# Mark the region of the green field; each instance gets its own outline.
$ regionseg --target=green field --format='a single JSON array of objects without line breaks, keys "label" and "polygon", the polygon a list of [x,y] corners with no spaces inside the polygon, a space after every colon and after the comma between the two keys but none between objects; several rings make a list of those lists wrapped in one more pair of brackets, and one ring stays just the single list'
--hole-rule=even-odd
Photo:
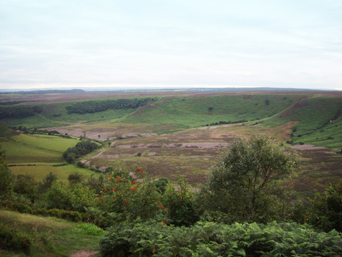
[{"label": "green field", "polygon": [[76,145],[78,141],[77,139],[69,139],[56,136],[42,135],[28,135],[22,134],[18,136],[13,136],[9,138],[1,138],[0,141],[2,147],[6,152],[6,159],[8,163],[29,163],[40,162],[51,163],[62,162],[62,153],[67,149]]},{"label": "green field", "polygon": [[6,160],[9,165],[11,170],[14,175],[25,174],[29,174],[35,177],[36,180],[40,181],[51,172],[58,176],[59,180],[67,183],[69,174],[77,172],[81,173],[84,175],[92,175],[98,176],[98,174],[92,171],[85,169],[81,169],[74,165],[56,166],[64,163],[62,156],[63,152],[70,147],[74,147],[80,139],[72,138],[64,138],[56,136],[36,134],[30,135],[21,134],[17,136],[13,136],[9,138],[0,138],[0,144],[2,148],[6,153]]},{"label": "green field", "polygon": [[1,139],[1,143],[2,149],[6,151],[6,160],[9,164],[16,163],[35,163],[37,162],[52,163],[62,162],[62,156],[60,152],[49,150],[37,148],[36,146],[27,145],[11,140],[5,139]]},{"label": "green field", "polygon": [[38,164],[34,166],[14,166],[10,167],[10,169],[14,175],[25,174],[29,174],[33,176],[34,176],[37,181],[42,181],[46,175],[47,175],[51,172],[57,176],[59,181],[68,182],[68,178],[69,174],[77,172],[82,174],[85,176],[95,175],[95,177],[98,177],[98,174],[86,169],[81,169],[74,165],[58,166],[45,165],[41,164]]}]

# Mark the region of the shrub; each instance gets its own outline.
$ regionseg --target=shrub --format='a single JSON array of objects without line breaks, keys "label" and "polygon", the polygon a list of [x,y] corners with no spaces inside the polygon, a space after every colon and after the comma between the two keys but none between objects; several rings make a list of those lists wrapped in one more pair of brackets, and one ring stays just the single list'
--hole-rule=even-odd
[{"label": "shrub", "polygon": [[194,224],[200,219],[200,214],[195,206],[194,198],[193,194],[191,190],[186,183],[184,179],[180,178],[178,181],[177,189],[170,183],[169,183],[165,192],[162,198],[164,205],[169,208],[168,217],[170,219],[170,223],[176,226],[189,226]]},{"label": "shrub", "polygon": [[9,199],[1,201],[0,202],[0,206],[9,210],[21,212],[19,213],[32,213],[32,209],[28,204],[19,202],[20,201],[13,201]]},{"label": "shrub", "polygon": [[161,178],[159,179],[154,181],[153,184],[155,185],[156,189],[159,193],[164,193],[166,190],[167,185],[170,183],[169,179],[165,178]]},{"label": "shrub", "polygon": [[47,192],[48,189],[51,188],[52,184],[57,181],[57,176],[51,172],[49,174],[44,177],[43,182],[39,182],[38,184],[38,188],[37,190],[39,194],[43,194],[43,193]]},{"label": "shrub", "polygon": [[72,208],[72,203],[71,199],[70,192],[67,186],[59,182],[57,182],[49,189],[45,195],[45,205],[47,209],[55,209],[53,208],[71,210]]}]

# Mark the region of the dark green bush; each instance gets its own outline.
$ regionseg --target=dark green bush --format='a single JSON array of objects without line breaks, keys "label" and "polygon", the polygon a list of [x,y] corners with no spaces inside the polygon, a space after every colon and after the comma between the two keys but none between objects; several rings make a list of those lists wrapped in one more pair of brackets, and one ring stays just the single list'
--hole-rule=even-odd
[{"label": "dark green bush", "polygon": [[31,249],[31,241],[26,237],[17,232],[16,231],[5,226],[0,224],[0,249],[10,250],[17,251],[21,251],[25,253],[25,254],[29,254]]},{"label": "dark green bush", "polygon": [[154,181],[153,184],[155,185],[156,189],[159,193],[164,193],[166,190],[167,185],[170,183],[169,179],[165,178],[161,178],[159,179]]},{"label": "dark green bush", "polygon": [[75,173],[71,173],[68,177],[68,180],[70,184],[72,184],[81,183],[83,179],[83,175],[78,172],[73,172]]},{"label": "dark green bush", "polygon": [[325,191],[323,194],[317,193],[314,199],[312,200],[310,212],[307,214],[310,223],[316,227],[325,231],[329,231],[333,229],[338,230],[336,231],[342,232],[342,179],[340,182],[335,184],[331,184]]}]

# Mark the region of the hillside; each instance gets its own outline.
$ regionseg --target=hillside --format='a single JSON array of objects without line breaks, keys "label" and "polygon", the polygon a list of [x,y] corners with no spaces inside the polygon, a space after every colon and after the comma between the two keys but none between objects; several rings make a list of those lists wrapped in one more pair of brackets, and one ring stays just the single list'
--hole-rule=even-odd
[{"label": "hillside", "polygon": [[[95,140],[108,141],[108,146],[96,153],[81,158],[90,168],[103,170],[107,167],[125,167],[144,166],[155,176],[175,179],[178,172],[184,173],[191,183],[204,182],[208,171],[219,155],[221,150],[226,148],[233,139],[257,133],[270,133],[286,146],[312,144],[318,146],[330,147],[333,155],[342,145],[342,136],[340,132],[342,103],[341,94],[329,92],[293,92],[261,91],[259,92],[212,92],[208,93],[178,92],[167,93],[167,92],[122,93],[105,98],[103,93],[95,94],[84,93],[79,101],[61,102],[60,96],[42,95],[36,96],[40,101],[41,112],[21,119],[9,118],[0,120],[10,126],[29,129],[45,127],[73,137],[85,136]],[[67,139],[54,143],[55,137],[43,139],[33,135],[22,135],[2,139],[3,146],[8,152],[7,160],[12,164],[36,164],[35,168],[31,166],[15,166],[11,168],[16,175],[25,171],[35,172],[36,178],[42,178],[50,171],[58,172],[64,180],[70,171],[80,171],[74,166],[56,167],[52,165],[62,162],[61,153],[78,141],[74,138]],[[98,106],[122,99],[140,100],[154,97],[155,101],[147,102],[142,106],[133,108],[125,107],[82,114],[69,112],[71,106],[78,107]],[[14,100],[33,100],[35,96],[19,95]],[[73,100],[78,94],[69,94],[65,99]],[[31,105],[39,102],[23,102],[19,106]],[[336,168],[331,168],[331,173],[336,173]],[[47,141],[54,147],[48,148]],[[10,105],[1,108],[12,108]],[[319,184],[316,188],[323,188]]]}]

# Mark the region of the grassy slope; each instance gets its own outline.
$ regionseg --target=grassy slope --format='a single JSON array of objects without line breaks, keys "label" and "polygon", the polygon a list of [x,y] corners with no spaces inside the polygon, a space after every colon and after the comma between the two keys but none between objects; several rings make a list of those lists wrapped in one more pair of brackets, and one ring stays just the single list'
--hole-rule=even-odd
[{"label": "grassy slope", "polygon": [[313,98],[304,99],[270,119],[264,119],[263,124],[267,127],[275,127],[290,121],[298,121],[296,128],[296,132],[293,133],[293,138],[294,144],[305,143],[311,143],[318,146],[335,147],[341,147],[342,135],[340,131],[342,124],[342,118],[340,115],[335,121],[330,122],[342,109],[342,98],[313,97]]},{"label": "grassy slope", "polygon": [[[71,104],[69,103],[54,103],[52,104],[47,104],[43,105],[43,112],[39,114],[21,119],[2,119],[2,122],[9,126],[21,126],[29,128],[39,128],[52,127],[67,126],[79,122],[84,121],[88,123],[108,121],[118,119],[126,116],[136,111],[138,109],[116,110],[109,110],[102,112],[97,113],[79,114],[68,114],[65,107]],[[101,99],[102,101],[107,99]]]},{"label": "grassy slope", "polygon": [[42,135],[38,134],[28,135],[23,134],[12,138],[19,142],[36,147],[54,151],[62,153],[69,147],[73,147],[77,144],[79,140],[74,138],[64,138],[56,136],[44,135]]},{"label": "grassy slope", "polygon": [[[31,256],[43,257],[44,256],[68,256],[73,253],[83,250],[93,251],[92,250],[97,250],[99,238],[106,233],[92,224],[82,225],[78,223],[69,222],[61,219],[46,217],[42,217],[26,214],[22,214],[4,210],[0,210],[0,223],[22,233],[33,241]],[[0,250],[0,256],[26,256],[22,253],[13,253],[9,251]]]},{"label": "grassy slope", "polygon": [[[245,95],[238,95],[236,96],[216,96],[188,98],[165,99],[149,105],[149,107],[135,113],[134,114],[120,120],[120,122],[166,124],[176,124],[181,128],[197,127],[216,122],[223,121],[254,120],[275,115],[303,97],[298,95]],[[265,103],[267,99],[270,101],[268,106]],[[213,110],[208,110],[210,106]]]}]

